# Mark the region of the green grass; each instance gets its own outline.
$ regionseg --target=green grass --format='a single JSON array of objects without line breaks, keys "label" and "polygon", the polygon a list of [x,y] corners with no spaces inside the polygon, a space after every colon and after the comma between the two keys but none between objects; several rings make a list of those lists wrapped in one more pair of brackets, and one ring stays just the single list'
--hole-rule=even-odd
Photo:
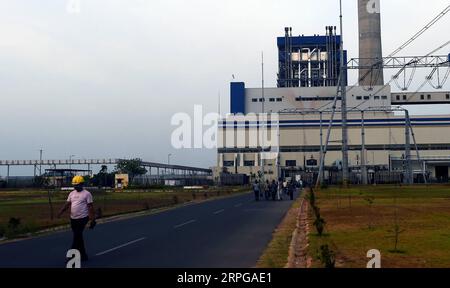
[{"label": "green grass", "polygon": [[[414,186],[410,187],[388,186],[367,186],[347,189],[331,188],[317,192],[317,201],[323,217],[327,222],[326,231],[328,237],[319,237],[315,234],[315,230],[311,231],[309,253],[314,259],[313,266],[318,268],[322,265],[316,256],[321,245],[328,244],[337,253],[337,267],[364,268],[368,261],[366,254],[369,249],[378,249],[382,254],[382,267],[404,267],[408,268],[433,267],[450,267],[450,186]],[[392,231],[396,223],[405,231],[399,235],[398,249],[401,253],[394,253],[394,235]],[[373,197],[373,205],[364,199],[368,197]]]}]

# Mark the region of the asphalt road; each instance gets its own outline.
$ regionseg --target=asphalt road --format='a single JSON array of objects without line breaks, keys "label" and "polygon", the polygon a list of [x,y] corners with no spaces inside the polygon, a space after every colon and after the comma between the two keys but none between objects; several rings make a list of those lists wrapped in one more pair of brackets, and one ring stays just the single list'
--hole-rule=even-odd
[{"label": "asphalt road", "polygon": [[[293,201],[265,201],[255,202],[252,193],[190,205],[156,214],[102,224],[91,230],[85,231],[85,242],[90,259],[82,263],[82,267],[147,268],[248,268],[254,266],[270,240],[274,230],[281,221],[291,205]],[[0,245],[0,267],[21,267],[25,268],[46,267],[65,267],[65,255],[71,244],[71,231],[65,231],[41,237]]]}]

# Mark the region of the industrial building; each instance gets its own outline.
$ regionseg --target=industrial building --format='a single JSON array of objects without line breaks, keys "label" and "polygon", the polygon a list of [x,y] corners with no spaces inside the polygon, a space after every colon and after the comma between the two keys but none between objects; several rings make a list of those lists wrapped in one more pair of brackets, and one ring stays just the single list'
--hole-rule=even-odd
[{"label": "industrial building", "polygon": [[[326,26],[326,36],[292,36],[292,28],[285,28],[285,36],[277,38],[279,65],[277,88],[247,88],[244,82],[233,82],[230,86],[230,99],[231,113],[219,123],[217,165],[214,171],[216,178],[223,174],[243,174],[255,178],[269,180],[300,175],[314,179],[320,176],[322,180],[331,183],[342,181],[343,139],[342,94],[347,101],[345,126],[347,131],[349,180],[354,183],[406,183],[430,181],[448,182],[450,173],[450,115],[428,116],[411,116],[401,105],[428,105],[450,104],[450,92],[442,90],[442,85],[434,92],[407,91],[407,87],[403,87],[401,92],[393,92],[390,84],[395,78],[385,85],[383,69],[398,68],[403,71],[413,65],[413,69],[428,67],[435,71],[442,68],[450,70],[450,55],[406,57],[383,57],[382,52],[380,13],[369,13],[366,8],[369,0],[359,0],[359,58],[347,60],[347,51],[341,51],[341,36],[336,34],[336,27]],[[359,69],[359,81],[354,85],[347,85],[347,69]],[[345,70],[340,70],[341,60],[343,54]],[[342,80],[345,84],[345,94],[339,87]]]}]

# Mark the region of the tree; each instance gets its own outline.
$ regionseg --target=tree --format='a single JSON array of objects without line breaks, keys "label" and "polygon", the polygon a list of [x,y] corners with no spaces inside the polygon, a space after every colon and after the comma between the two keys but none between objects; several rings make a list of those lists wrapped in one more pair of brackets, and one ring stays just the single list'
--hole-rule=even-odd
[{"label": "tree", "polygon": [[115,174],[114,172],[110,173],[108,173],[108,167],[105,165],[103,165],[98,173],[92,177],[91,182],[93,186],[97,186],[110,187],[114,186]]},{"label": "tree", "polygon": [[120,160],[116,166],[115,168],[119,173],[128,174],[130,179],[129,178],[130,183],[132,183],[135,176],[147,174],[147,170],[142,166],[142,160],[140,159],[132,159],[130,160]]}]

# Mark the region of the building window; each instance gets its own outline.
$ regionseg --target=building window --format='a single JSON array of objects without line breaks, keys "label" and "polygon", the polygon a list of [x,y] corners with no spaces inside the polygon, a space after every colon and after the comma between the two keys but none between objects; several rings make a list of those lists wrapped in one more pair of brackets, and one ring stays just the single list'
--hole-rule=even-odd
[{"label": "building window", "polygon": [[234,161],[224,161],[223,164],[224,167],[234,167]]},{"label": "building window", "polygon": [[356,99],[358,100],[362,100],[362,96],[357,96]]},{"label": "building window", "polygon": [[259,102],[265,102],[265,99],[263,98],[261,98],[260,97]]},{"label": "building window", "polygon": [[258,100],[257,98],[253,98],[252,101],[253,102],[255,103],[259,101]]},{"label": "building window", "polygon": [[407,100],[407,96],[405,95],[403,95],[403,100]]},{"label": "building window", "polygon": [[446,99],[449,100],[450,98],[450,94],[446,94]]},{"label": "building window", "polygon": [[282,98],[277,98],[277,102],[282,102]]},{"label": "building window", "polygon": [[286,160],[286,167],[296,167],[297,165],[297,164],[296,160]]},{"label": "building window", "polygon": [[384,95],[382,96],[381,97],[382,100],[386,100],[389,98],[385,95]]},{"label": "building window", "polygon": [[275,98],[270,98],[269,101],[271,102],[275,102]]},{"label": "building window", "polygon": [[400,99],[400,95],[396,95],[396,100],[399,101]]},{"label": "building window", "polygon": [[425,95],[422,94],[420,97],[421,100],[425,100]]},{"label": "building window", "polygon": [[255,165],[255,161],[244,161],[244,166],[247,167],[254,167]]},{"label": "building window", "polygon": [[380,96],[374,96],[374,100],[380,100]]},{"label": "building window", "polygon": [[428,101],[429,100],[431,100],[431,95],[429,93],[427,96]]},{"label": "building window", "polygon": [[364,100],[370,100],[370,96],[364,96]]},{"label": "building window", "polygon": [[298,101],[302,101],[302,97],[296,97],[295,100]]}]

